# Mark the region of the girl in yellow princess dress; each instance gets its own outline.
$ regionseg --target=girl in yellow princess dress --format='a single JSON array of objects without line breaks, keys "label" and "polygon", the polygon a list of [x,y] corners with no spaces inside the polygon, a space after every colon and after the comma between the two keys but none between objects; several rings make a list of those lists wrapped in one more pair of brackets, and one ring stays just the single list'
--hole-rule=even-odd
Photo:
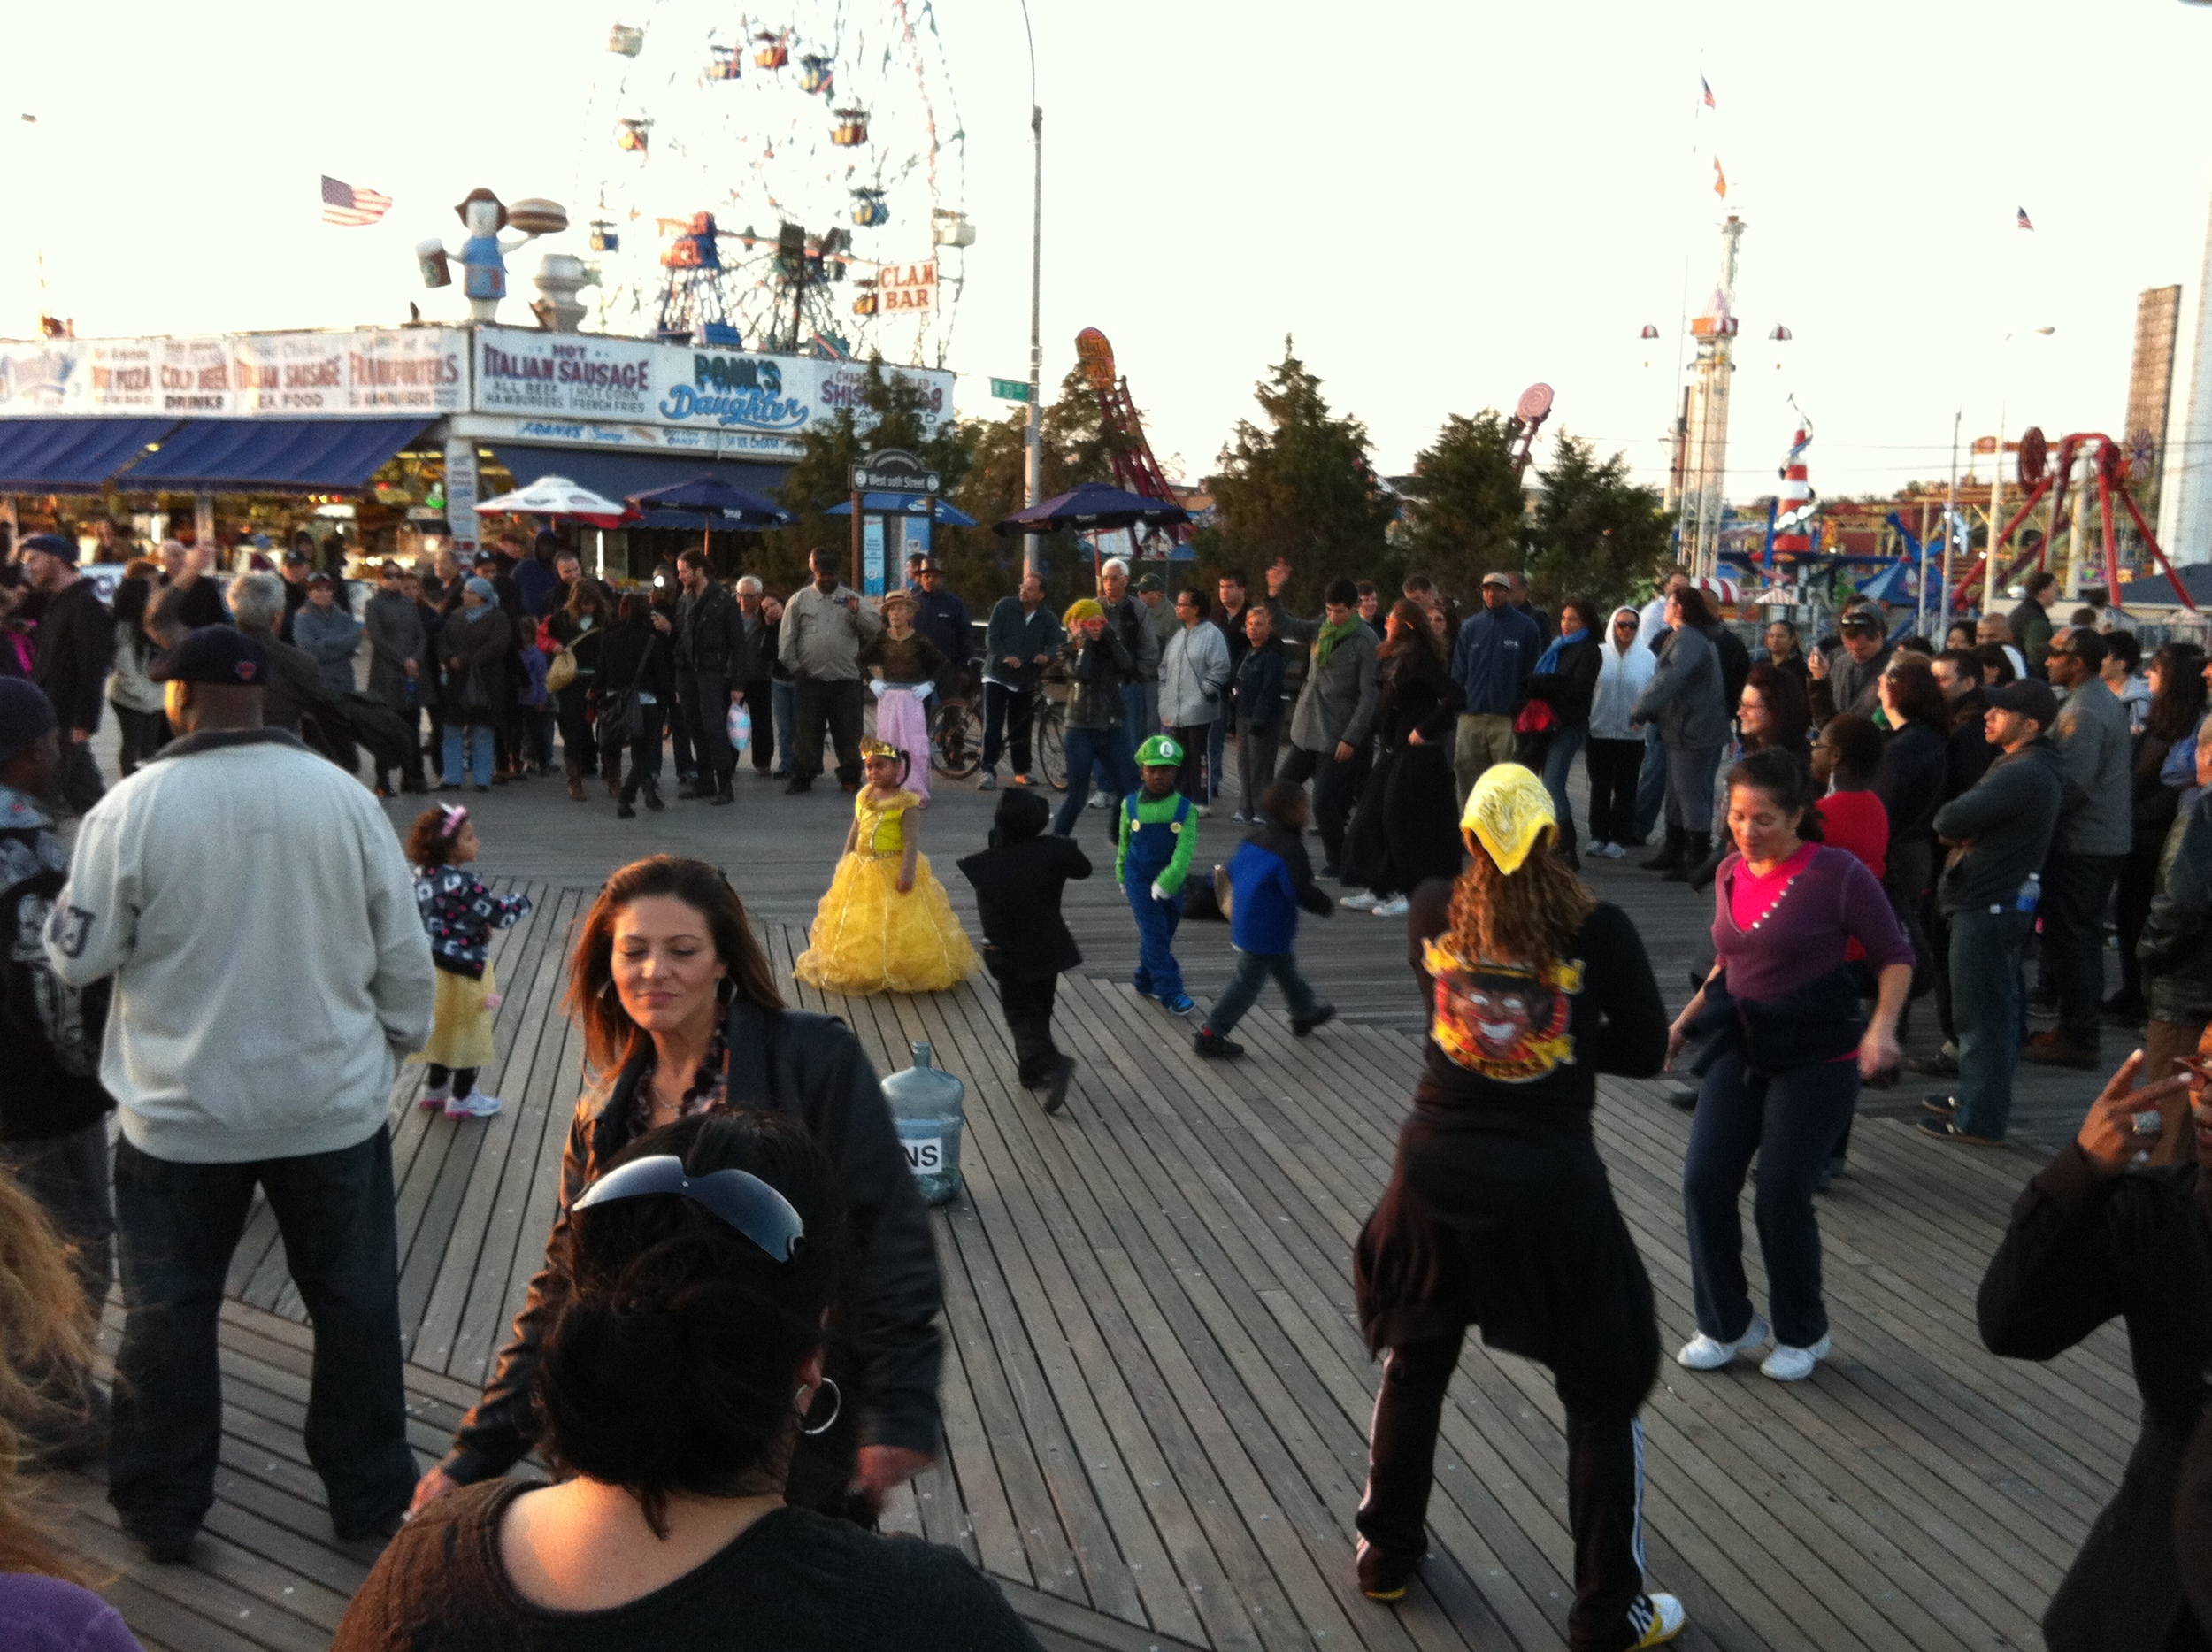
[{"label": "girl in yellow princess dress", "polygon": [[810,948],[796,959],[794,974],[800,982],[833,995],[860,995],[883,992],[912,993],[949,989],[975,972],[980,960],[950,906],[945,889],[918,849],[918,797],[902,784],[909,759],[895,748],[872,738],[861,747],[868,781],[856,797],[856,817],[831,886],[820,903],[810,933]]}]

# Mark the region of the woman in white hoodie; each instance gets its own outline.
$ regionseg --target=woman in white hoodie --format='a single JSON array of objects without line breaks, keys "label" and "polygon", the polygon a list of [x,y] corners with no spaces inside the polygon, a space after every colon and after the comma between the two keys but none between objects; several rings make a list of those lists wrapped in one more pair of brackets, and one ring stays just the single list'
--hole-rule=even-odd
[{"label": "woman in white hoodie", "polygon": [[1631,711],[1655,670],[1656,657],[1649,648],[1638,643],[1639,613],[1633,607],[1616,608],[1600,648],[1601,665],[1591,707],[1586,757],[1590,788],[1591,854],[1615,859],[1624,857],[1626,843],[1634,836],[1633,817],[1638,780],[1646,749],[1642,731],[1632,726]]}]

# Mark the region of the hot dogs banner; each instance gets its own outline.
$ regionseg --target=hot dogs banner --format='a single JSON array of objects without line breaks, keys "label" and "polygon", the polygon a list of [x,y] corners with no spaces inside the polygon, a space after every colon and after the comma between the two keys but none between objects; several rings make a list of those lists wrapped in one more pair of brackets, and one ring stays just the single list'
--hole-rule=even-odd
[{"label": "hot dogs banner", "polygon": [[460,411],[467,407],[469,342],[465,330],[452,328],[395,329],[0,342],[0,417],[106,416],[325,417]]},{"label": "hot dogs banner", "polygon": [[[669,344],[650,341],[483,326],[300,333],[0,342],[0,418],[72,416],[304,417],[477,414],[471,434],[589,446],[628,446],[784,457],[798,456],[804,430],[863,402],[869,372],[866,364]],[[921,391],[925,420],[932,426],[952,415],[954,375],[944,370],[887,367]]]}]

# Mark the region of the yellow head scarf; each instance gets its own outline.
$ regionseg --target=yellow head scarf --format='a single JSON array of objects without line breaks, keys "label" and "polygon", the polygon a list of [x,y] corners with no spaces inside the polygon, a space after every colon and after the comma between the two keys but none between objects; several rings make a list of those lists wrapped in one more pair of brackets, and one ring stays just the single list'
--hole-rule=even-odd
[{"label": "yellow head scarf", "polygon": [[1064,626],[1071,632],[1087,619],[1104,618],[1104,608],[1095,599],[1080,598],[1070,605],[1064,616]]},{"label": "yellow head scarf", "polygon": [[1521,765],[1505,762],[1486,769],[1471,791],[1461,820],[1463,834],[1472,837],[1508,876],[1517,871],[1547,830],[1556,830],[1554,803],[1537,775]]}]

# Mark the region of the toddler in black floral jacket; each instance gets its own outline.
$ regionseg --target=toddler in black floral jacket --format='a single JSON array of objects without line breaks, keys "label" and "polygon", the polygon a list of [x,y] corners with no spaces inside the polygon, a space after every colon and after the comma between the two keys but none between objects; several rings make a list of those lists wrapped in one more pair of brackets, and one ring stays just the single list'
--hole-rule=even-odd
[{"label": "toddler in black floral jacket", "polygon": [[437,969],[434,1019],[429,1042],[411,1058],[427,1064],[426,1084],[419,1103],[426,1110],[442,1107],[449,1119],[487,1118],[501,1110],[499,1098],[474,1088],[477,1073],[494,1056],[493,1014],[502,1001],[488,957],[490,930],[511,926],[529,912],[533,904],[526,895],[496,895],[466,867],[481,848],[468,809],[443,804],[419,816],[410,832],[405,850],[416,874],[415,895]]}]

